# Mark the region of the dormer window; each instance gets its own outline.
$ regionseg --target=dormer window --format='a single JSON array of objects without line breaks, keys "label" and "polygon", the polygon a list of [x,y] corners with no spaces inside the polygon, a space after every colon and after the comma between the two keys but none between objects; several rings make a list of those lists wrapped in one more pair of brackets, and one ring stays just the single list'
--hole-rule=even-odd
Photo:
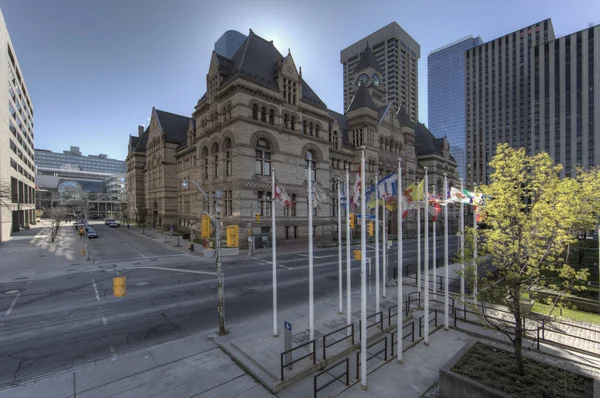
[{"label": "dormer window", "polygon": [[290,104],[296,105],[296,101],[297,83],[293,81],[290,79],[284,77],[282,87],[283,85],[283,96],[285,101]]}]

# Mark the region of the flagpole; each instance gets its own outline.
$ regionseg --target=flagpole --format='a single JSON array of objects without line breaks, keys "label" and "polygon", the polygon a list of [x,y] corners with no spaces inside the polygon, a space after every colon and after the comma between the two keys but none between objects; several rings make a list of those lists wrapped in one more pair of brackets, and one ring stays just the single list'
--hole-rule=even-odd
[{"label": "flagpole", "polygon": [[[351,251],[350,247],[351,241],[350,216],[350,200],[349,193],[350,189],[349,176],[349,167],[346,167],[346,189],[345,193],[346,201],[345,199],[346,207],[346,272],[347,270],[346,279],[346,288],[347,292],[346,297],[346,322],[348,326],[352,323],[351,314]],[[350,336],[351,332],[350,328],[347,328],[347,335]]]},{"label": "flagpole", "polygon": [[[402,183],[402,173],[401,158],[398,158],[398,198],[397,202],[398,214],[397,216],[398,220],[398,257],[397,261],[398,263],[397,270],[398,268],[397,277],[397,299],[398,307],[397,326],[398,336],[402,335],[403,309],[403,241],[402,243],[403,235],[402,227],[403,199],[401,196],[403,194]],[[398,363],[403,363],[403,358],[402,339],[398,339],[397,359]]]},{"label": "flagpole", "polygon": [[342,253],[342,235],[341,210],[341,180],[342,179],[338,178],[337,191],[338,189],[338,253],[339,257],[338,268],[339,290],[339,314],[343,313],[343,286]]},{"label": "flagpole", "polygon": [[277,276],[276,269],[277,265],[276,258],[277,260],[276,251],[276,223],[275,206],[276,200],[275,172],[275,168],[272,168],[272,208],[271,210],[272,216],[272,264],[273,302],[273,336],[276,337],[278,336],[277,317]]},{"label": "flagpole", "polygon": [[[460,244],[461,262],[460,266],[461,270],[460,281],[461,301],[463,304],[463,308],[465,308],[465,278],[464,276],[465,270],[464,249],[465,237],[464,210],[464,204],[463,199],[461,199],[460,206]],[[463,183],[463,178],[460,179],[461,185],[461,196],[464,190]]]},{"label": "flagpole", "polygon": [[[366,291],[366,221],[365,216],[366,212],[365,193],[365,177],[361,178],[361,187],[360,202],[362,218],[361,227],[361,334],[361,341],[360,345],[361,349],[361,389],[367,389],[367,333],[366,304],[367,300]],[[365,171],[365,150],[363,145],[362,149],[361,162],[361,170]]]},{"label": "flagpole", "polygon": [[383,283],[382,282],[383,295],[382,293],[383,298],[386,298],[386,294],[387,272],[387,251],[386,228],[386,211],[385,200],[384,198],[382,209],[382,221],[383,225],[382,232],[382,242],[383,246],[382,259],[382,267],[383,275],[382,279]]},{"label": "flagpole", "polygon": [[[474,247],[472,263],[474,275],[473,298],[475,306],[477,305],[478,283],[478,279],[477,281],[478,276],[477,257],[477,228],[476,211],[476,207],[474,202],[473,205],[473,237]],[[476,186],[474,186],[473,194],[475,194]],[[473,202],[475,201],[475,195],[473,195]]]},{"label": "flagpole", "polygon": [[425,199],[424,218],[425,222],[424,251],[424,315],[424,344],[429,346],[429,228],[428,209],[429,207],[427,198],[428,194],[428,168],[424,166],[425,174],[424,191]]},{"label": "flagpole", "polygon": [[[433,254],[432,252],[433,260],[433,295],[435,296],[436,295],[437,275],[437,256],[436,233],[436,222],[435,218],[432,218],[433,236],[433,240],[432,244],[433,246]],[[432,184],[432,189],[433,195],[435,198],[436,192],[436,188],[435,184]]]},{"label": "flagpole", "polygon": [[[449,312],[448,314],[449,306],[449,256],[448,233],[448,203],[444,208],[444,275],[444,327],[447,331],[449,327]],[[447,175],[448,174],[444,173],[444,195],[447,201],[448,184]]]},{"label": "flagpole", "polygon": [[308,207],[309,249],[309,324],[310,340],[314,340],[314,306],[313,271],[313,224],[312,191],[312,162],[315,161],[309,154],[308,161],[308,200]]},{"label": "flagpole", "polygon": [[[417,195],[417,202],[416,200],[417,210],[417,290],[421,293],[421,266],[422,268],[421,261],[421,219],[420,202]],[[418,189],[418,183],[417,186]]]},{"label": "flagpole", "polygon": [[[379,284],[380,280],[379,275],[380,262],[379,247],[379,196],[377,187],[379,182],[378,178],[379,176],[377,172],[375,174],[375,199],[376,204],[375,221],[375,267],[376,301],[376,313],[380,312],[380,288]],[[363,221],[366,222],[366,217]],[[365,217],[364,215],[361,217]]]}]

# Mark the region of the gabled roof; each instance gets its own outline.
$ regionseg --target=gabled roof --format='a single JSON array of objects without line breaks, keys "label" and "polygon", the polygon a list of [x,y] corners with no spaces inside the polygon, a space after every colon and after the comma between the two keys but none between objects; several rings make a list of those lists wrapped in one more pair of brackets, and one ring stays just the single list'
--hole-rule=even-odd
[{"label": "gabled roof", "polygon": [[386,106],[381,107],[377,110],[378,112],[378,125],[380,125],[388,112],[392,105],[392,103],[391,103]]},{"label": "gabled roof", "polygon": [[334,111],[328,110],[330,116],[334,118],[337,122],[340,127],[341,131],[342,141],[341,140],[342,147],[347,147],[351,148],[352,147],[350,143],[347,125],[347,121],[344,115]]},{"label": "gabled roof", "polygon": [[421,123],[417,123],[415,127],[415,151],[417,156],[428,155],[434,155],[443,156],[442,150],[444,142],[444,138],[437,138],[428,130],[426,126]]},{"label": "gabled roof", "polygon": [[326,106],[318,96],[306,82],[302,78],[300,79],[302,86],[302,101],[308,102],[317,107],[325,109],[327,108]]},{"label": "gabled roof", "polygon": [[166,133],[166,141],[174,143],[181,143],[186,141],[188,127],[191,118],[155,109],[159,124]]},{"label": "gabled roof", "polygon": [[364,85],[361,85],[356,92],[346,113],[350,112],[354,110],[366,107],[377,111],[378,109],[372,98]]},{"label": "gabled roof", "polygon": [[404,105],[402,104],[399,109],[397,113],[398,119],[401,127],[406,127],[415,128],[414,124],[411,120],[408,114]]},{"label": "gabled roof", "polygon": [[132,148],[132,152],[142,153],[146,151],[146,147],[148,135],[149,135],[148,131],[147,127],[140,137],[132,136],[130,134],[130,148]]},{"label": "gabled roof", "polygon": [[370,67],[374,69],[377,73],[384,74],[380,66],[376,60],[370,47],[367,42],[367,46],[364,52],[362,53],[360,58],[353,71],[353,73],[364,70]]}]

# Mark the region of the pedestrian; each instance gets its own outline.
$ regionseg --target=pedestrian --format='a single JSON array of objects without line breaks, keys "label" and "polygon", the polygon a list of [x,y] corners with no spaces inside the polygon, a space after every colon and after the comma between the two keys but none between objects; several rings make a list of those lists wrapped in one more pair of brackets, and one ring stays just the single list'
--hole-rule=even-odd
[{"label": "pedestrian", "polygon": [[84,234],[84,230],[82,229],[80,229],[79,232],[80,239],[83,239]]}]

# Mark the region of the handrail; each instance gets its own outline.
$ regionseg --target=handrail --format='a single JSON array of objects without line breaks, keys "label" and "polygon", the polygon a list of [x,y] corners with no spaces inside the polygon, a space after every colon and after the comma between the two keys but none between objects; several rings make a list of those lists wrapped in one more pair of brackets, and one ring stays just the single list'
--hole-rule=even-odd
[{"label": "handrail", "polygon": [[[402,329],[403,330],[409,326],[411,326],[411,330],[412,331],[407,334],[402,336],[402,340],[410,336],[412,336],[412,342],[416,341],[415,340],[414,329],[414,320],[408,324],[404,325]],[[394,354],[394,345],[398,343],[396,342],[395,344],[394,340],[394,336],[396,333],[396,336],[398,332],[397,330],[392,333],[391,334],[391,355],[393,358]]]},{"label": "handrail", "polygon": [[[384,360],[387,361],[387,336],[385,336],[380,339],[376,341],[371,344],[366,348],[367,352],[367,362],[370,360],[383,352],[384,354]],[[382,341],[384,341],[384,349],[377,352],[373,354],[369,357],[369,354],[368,349],[380,343]],[[357,372],[356,374],[357,374],[356,378],[358,379],[359,377],[360,361],[360,356],[362,348],[361,346],[361,350],[357,351],[356,368]]]},{"label": "handrail", "polygon": [[[415,291],[417,292],[410,292],[407,296],[407,302],[409,303],[408,307],[410,310],[410,307],[413,301],[417,301],[417,302],[420,306],[421,296],[421,292],[419,291]],[[416,294],[419,297],[415,300],[413,300],[412,296]]]},{"label": "handrail", "polygon": [[[368,329],[379,324],[381,330],[383,330],[383,311],[381,311],[367,317],[366,319],[368,320],[379,315],[379,320],[371,324],[366,326],[366,329]],[[359,338],[362,338],[362,320],[359,320]]]},{"label": "handrail", "polygon": [[356,344],[355,343],[354,336],[354,324],[352,323],[350,324],[342,327],[325,335],[322,336],[323,342],[323,358],[325,361],[326,357],[326,348],[330,347],[346,339],[349,336],[345,336],[329,344],[326,344],[326,338],[331,335],[337,333],[346,329],[350,327],[351,329],[351,333],[352,345]]},{"label": "handrail", "polygon": [[[280,360],[281,380],[284,381],[284,369],[286,366],[290,366],[295,363],[310,356],[314,357],[313,358],[313,365],[316,364],[316,339],[314,339],[293,348],[289,350],[285,351],[280,354]],[[291,353],[296,350],[306,346],[312,343],[313,347],[312,352],[309,353],[288,363],[284,363],[284,355]]]},{"label": "handrail", "polygon": [[[394,309],[398,307],[398,305],[397,304],[388,308],[388,326],[392,326],[391,325],[392,318],[398,315],[398,311],[394,314],[391,313],[392,309]],[[403,301],[404,311],[404,318],[408,317],[408,301]]]},{"label": "handrail", "polygon": [[[433,321],[429,319],[429,315],[431,315],[432,311],[435,315],[435,317],[433,320],[435,321],[435,325],[436,327],[438,326],[437,315],[437,309],[432,309],[434,310],[430,310],[428,316],[428,323],[430,323]],[[422,315],[419,319],[419,337],[422,337],[423,321],[423,317],[424,319],[425,315]]]},{"label": "handrail", "polygon": [[[317,397],[318,392],[322,390],[337,381],[341,381],[340,379],[345,376],[346,378],[345,385],[348,386],[349,384],[349,356],[347,358],[341,361],[336,364],[329,367],[314,376],[314,398],[318,398]],[[335,378],[334,379],[319,387],[318,388],[317,378],[326,373],[331,376]],[[329,371],[344,363],[346,364],[346,368],[345,372],[338,376],[337,377],[329,373]]]}]

